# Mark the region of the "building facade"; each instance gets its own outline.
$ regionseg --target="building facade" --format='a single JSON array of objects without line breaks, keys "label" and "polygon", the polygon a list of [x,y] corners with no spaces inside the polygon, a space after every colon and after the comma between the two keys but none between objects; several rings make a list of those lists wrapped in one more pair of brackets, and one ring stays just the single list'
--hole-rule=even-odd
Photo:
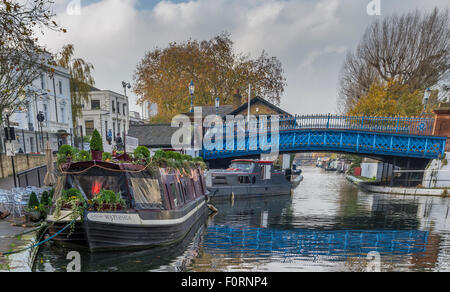
[{"label": "building facade", "polygon": [[[62,144],[73,144],[73,129],[70,86],[70,75],[66,69],[58,66],[51,66],[47,65],[38,78],[27,88],[24,106],[11,115],[10,120],[10,126],[15,128],[17,144],[16,149],[18,152],[29,153],[43,153],[47,142],[49,142],[53,151],[57,151]],[[41,112],[43,116],[43,122],[38,122],[38,116]],[[50,53],[46,57],[51,58]]]},{"label": "building facade", "polygon": [[[129,126],[129,105],[128,98],[121,94],[108,90],[101,90],[93,87],[89,94],[88,100],[83,102],[82,116],[78,120],[79,129],[77,129],[78,136],[81,129],[83,136],[91,136],[94,130],[97,129],[100,133],[102,137],[104,146],[108,149],[109,145],[114,146],[117,137],[119,134],[123,142],[124,136],[128,134]],[[110,141],[108,141],[108,137],[110,137]]]}]

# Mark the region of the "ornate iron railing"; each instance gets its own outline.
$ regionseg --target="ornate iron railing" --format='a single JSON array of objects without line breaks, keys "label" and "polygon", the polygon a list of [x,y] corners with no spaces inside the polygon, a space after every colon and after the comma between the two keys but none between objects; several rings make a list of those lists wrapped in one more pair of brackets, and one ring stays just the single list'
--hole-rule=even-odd
[{"label": "ornate iron railing", "polygon": [[[433,135],[433,131],[435,120],[433,117],[377,117],[351,116],[324,114],[317,114],[319,115],[285,116],[279,116],[279,127],[274,126],[273,130],[307,130],[328,129],[347,130],[403,134],[429,136]],[[272,126],[269,115],[266,120],[259,118],[250,122],[250,127],[246,121],[242,125],[246,130],[251,129],[266,129],[270,131]],[[227,122],[225,122],[224,129],[224,133],[226,132]],[[238,123],[234,123],[234,127],[240,127]]]}]

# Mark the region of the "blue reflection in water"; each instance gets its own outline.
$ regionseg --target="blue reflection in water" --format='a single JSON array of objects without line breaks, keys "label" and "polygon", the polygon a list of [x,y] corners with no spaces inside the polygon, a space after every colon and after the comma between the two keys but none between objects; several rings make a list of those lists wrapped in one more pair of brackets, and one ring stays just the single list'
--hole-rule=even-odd
[{"label": "blue reflection in water", "polygon": [[339,256],[343,260],[351,254],[355,256],[366,256],[369,252],[374,251],[384,254],[399,255],[420,253],[425,252],[428,238],[428,232],[415,230],[374,230],[364,231],[352,230],[322,231],[298,229],[289,231],[239,226],[225,226],[217,225],[208,227],[208,231],[205,240],[205,249],[209,252],[220,251],[228,253],[246,253],[264,257],[289,255],[314,256],[332,256],[339,260]]}]

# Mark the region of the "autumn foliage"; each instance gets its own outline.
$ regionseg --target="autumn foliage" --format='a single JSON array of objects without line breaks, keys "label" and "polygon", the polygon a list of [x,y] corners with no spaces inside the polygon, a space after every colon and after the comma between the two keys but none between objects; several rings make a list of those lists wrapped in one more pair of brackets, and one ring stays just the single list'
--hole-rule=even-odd
[{"label": "autumn foliage", "polygon": [[164,49],[157,48],[147,53],[138,65],[134,78],[135,84],[134,91],[140,98],[140,102],[147,101],[158,105],[158,116],[154,118],[159,121],[169,121],[174,115],[188,111],[190,107],[190,98],[188,86],[192,79],[195,84],[194,106],[213,105],[216,97],[221,98],[221,104],[231,104],[231,99],[235,90],[239,89],[243,92],[247,92],[250,83],[252,87],[252,97],[257,95],[279,105],[281,96],[284,91],[285,81],[281,62],[275,57],[270,57],[264,50],[258,59],[252,59],[247,55],[234,53],[233,43],[228,34],[221,34],[209,40],[202,41],[190,40],[180,44],[174,42]]},{"label": "autumn foliage", "polygon": [[423,91],[417,90],[411,91],[408,86],[395,81],[385,82],[375,83],[371,86],[367,95],[359,99],[353,106],[349,112],[350,115],[361,116],[411,116],[416,116],[420,115],[424,108],[422,103]]}]

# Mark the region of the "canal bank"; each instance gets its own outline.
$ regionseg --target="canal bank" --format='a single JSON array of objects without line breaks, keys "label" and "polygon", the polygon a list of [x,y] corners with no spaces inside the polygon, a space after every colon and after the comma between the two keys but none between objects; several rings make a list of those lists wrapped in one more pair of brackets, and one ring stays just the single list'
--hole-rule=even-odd
[{"label": "canal bank", "polygon": [[17,222],[2,220],[0,223],[0,272],[7,272],[11,271],[16,272],[32,272],[33,264],[39,248],[34,246],[34,245],[42,233],[43,228],[25,226]]},{"label": "canal bank", "polygon": [[440,188],[432,188],[434,189],[426,188],[415,188],[395,187],[379,186],[375,185],[371,182],[349,175],[348,174],[347,180],[359,187],[362,190],[371,193],[389,194],[398,195],[422,196],[443,197],[448,197],[449,193],[448,189]]}]

